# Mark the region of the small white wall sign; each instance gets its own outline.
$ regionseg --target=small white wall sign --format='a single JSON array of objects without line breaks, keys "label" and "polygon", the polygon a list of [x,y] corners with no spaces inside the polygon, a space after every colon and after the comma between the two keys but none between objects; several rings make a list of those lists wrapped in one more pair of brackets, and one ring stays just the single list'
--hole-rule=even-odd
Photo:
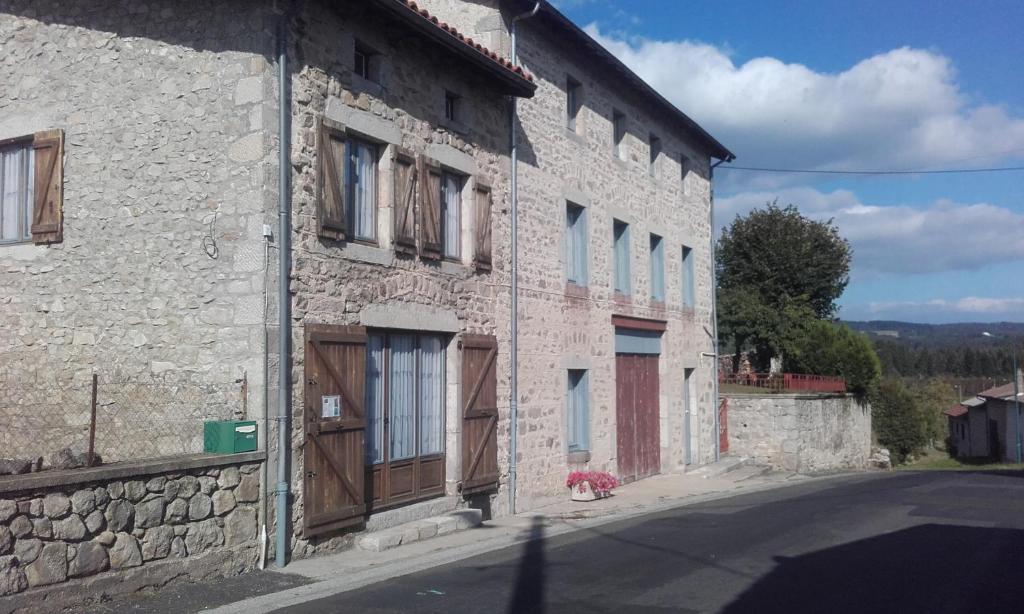
[{"label": "small white wall sign", "polygon": [[341,399],[340,395],[322,395],[322,418],[336,418],[341,416]]}]

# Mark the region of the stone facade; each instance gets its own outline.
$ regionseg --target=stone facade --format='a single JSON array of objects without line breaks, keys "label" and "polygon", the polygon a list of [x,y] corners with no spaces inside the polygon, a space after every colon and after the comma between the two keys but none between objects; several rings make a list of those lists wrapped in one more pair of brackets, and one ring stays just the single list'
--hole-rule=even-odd
[{"label": "stone facade", "polygon": [[871,451],[871,406],[849,395],[796,395],[788,394],[754,395],[729,394],[728,399],[728,419],[729,453],[733,456],[748,458],[757,463],[784,470],[805,473],[821,473],[866,468]]},{"label": "stone facade", "polygon": [[[205,463],[187,462],[179,470],[167,465],[154,469],[140,465],[127,478],[123,467],[114,478],[110,469],[90,470],[94,477],[61,482],[72,474],[27,477],[16,483],[0,481],[0,612],[18,611],[23,608],[37,611],[39,601],[51,600],[63,607],[88,599],[99,600],[102,595],[132,590],[146,584],[135,581],[144,566],[163,565],[160,572],[170,577],[172,568],[180,574],[186,565],[194,569],[193,578],[202,575],[200,568],[210,573],[240,573],[256,566],[257,503],[259,499],[259,461],[239,462],[215,459]],[[110,581],[125,575],[124,587]]]},{"label": "stone facade", "polygon": [[[0,244],[0,411],[10,420],[0,434],[0,455],[46,456],[65,445],[81,452],[88,438],[89,378],[98,371],[103,381],[210,392],[209,397],[193,399],[204,410],[188,417],[200,437],[203,417],[229,418],[246,404],[235,381],[248,373],[248,407],[258,408],[262,390],[265,245],[261,225],[273,219],[276,204],[266,186],[272,159],[271,69],[266,55],[274,40],[265,27],[266,13],[241,0],[217,3],[152,1],[111,3],[103,1],[9,0],[0,7],[0,84],[0,140],[52,129],[64,130],[63,242],[50,245]],[[164,408],[174,395],[156,392],[138,396],[124,411],[138,412],[144,404],[152,424],[180,426],[183,410]],[[113,435],[124,443],[153,437],[146,429],[123,429]],[[160,454],[199,452],[171,438],[154,451]],[[109,461],[124,458],[116,445],[100,450]]]}]

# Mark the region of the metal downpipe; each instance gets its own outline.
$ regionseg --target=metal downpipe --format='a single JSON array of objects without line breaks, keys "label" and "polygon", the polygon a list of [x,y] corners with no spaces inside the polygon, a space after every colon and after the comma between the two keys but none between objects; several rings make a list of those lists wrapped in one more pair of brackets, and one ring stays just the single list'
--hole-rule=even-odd
[{"label": "metal downpipe", "polygon": [[713,393],[714,405],[713,409],[715,432],[714,436],[715,462],[720,461],[721,451],[720,399],[719,382],[719,340],[717,315],[716,249],[714,231],[714,168],[729,160],[723,159],[710,166],[709,175],[710,189],[709,224],[710,250],[711,294],[711,313],[713,336]]},{"label": "metal downpipe", "polygon": [[280,568],[286,564],[288,503],[289,487],[288,466],[290,431],[290,387],[289,383],[290,355],[290,266],[291,206],[289,174],[290,170],[289,156],[291,140],[290,127],[290,109],[287,73],[287,40],[288,14],[281,16],[278,26],[277,48],[279,109],[279,163],[278,200],[279,216],[278,327],[279,380],[278,399],[278,442],[277,459],[278,481],[276,491],[276,532],[275,565]]},{"label": "metal downpipe", "polygon": [[[514,96],[510,98],[511,183],[510,189],[511,209],[511,301],[510,359],[511,363],[510,376],[510,435],[509,458],[509,498],[510,516],[516,513],[518,417],[518,222],[518,184],[517,180],[518,168],[517,100]],[[517,22],[532,17],[539,11],[541,3],[537,2],[532,10],[513,17],[510,24],[511,50],[511,61],[513,65],[518,65],[517,48]]]}]

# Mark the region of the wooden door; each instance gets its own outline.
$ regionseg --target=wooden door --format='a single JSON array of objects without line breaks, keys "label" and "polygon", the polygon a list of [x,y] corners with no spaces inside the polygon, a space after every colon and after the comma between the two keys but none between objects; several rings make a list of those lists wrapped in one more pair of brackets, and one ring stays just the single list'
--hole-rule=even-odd
[{"label": "wooden door", "polygon": [[723,397],[720,402],[718,419],[719,443],[719,454],[725,454],[729,451],[728,428],[728,411],[727,413],[728,398]]},{"label": "wooden door", "polygon": [[303,535],[307,537],[362,522],[366,508],[364,498],[364,436],[366,424],[364,406],[366,347],[366,328],[354,326],[306,325],[305,360],[304,428]]},{"label": "wooden door", "polygon": [[620,480],[627,482],[656,474],[660,471],[660,430],[658,355],[616,354],[616,400],[618,468]]},{"label": "wooden door", "polygon": [[496,431],[498,416],[496,370],[497,340],[493,335],[464,335],[461,341],[462,377],[462,493],[466,494],[497,489],[499,474]]}]

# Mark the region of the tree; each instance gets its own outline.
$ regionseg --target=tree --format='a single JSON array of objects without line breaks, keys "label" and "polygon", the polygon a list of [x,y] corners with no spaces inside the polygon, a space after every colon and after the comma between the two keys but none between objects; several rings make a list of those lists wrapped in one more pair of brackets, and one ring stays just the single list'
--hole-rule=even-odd
[{"label": "tree", "polygon": [[872,410],[872,425],[879,443],[889,449],[895,463],[903,463],[909,455],[917,452],[923,448],[928,440],[928,429],[917,402],[914,396],[898,378],[884,378],[876,389],[870,395]]},{"label": "tree", "polygon": [[756,209],[744,217],[737,216],[730,226],[724,229],[716,250],[716,264],[720,334],[731,342],[737,354],[750,344],[756,351],[754,363],[763,371],[773,357],[784,356],[786,347],[794,344],[813,320],[833,317],[836,309],[835,302],[848,284],[851,253],[849,243],[840,237],[832,221],[820,222],[803,217],[793,205],[782,208],[772,201],[763,209]]},{"label": "tree", "polygon": [[763,209],[755,209],[745,217],[737,216],[730,226],[724,229],[716,250],[716,270],[719,286],[724,290],[743,288],[755,290],[764,304],[778,309],[795,300],[805,301],[819,318],[831,318],[836,310],[835,302],[848,284],[851,253],[850,244],[840,236],[832,220],[822,222],[805,218],[793,204],[781,209],[774,200]]},{"label": "tree", "polygon": [[848,391],[862,397],[868,395],[876,385],[881,376],[881,363],[869,339],[846,326],[823,320],[814,320],[800,330],[802,334],[793,338],[783,349],[785,360],[785,370],[789,372],[822,375],[840,376],[845,379]]}]

